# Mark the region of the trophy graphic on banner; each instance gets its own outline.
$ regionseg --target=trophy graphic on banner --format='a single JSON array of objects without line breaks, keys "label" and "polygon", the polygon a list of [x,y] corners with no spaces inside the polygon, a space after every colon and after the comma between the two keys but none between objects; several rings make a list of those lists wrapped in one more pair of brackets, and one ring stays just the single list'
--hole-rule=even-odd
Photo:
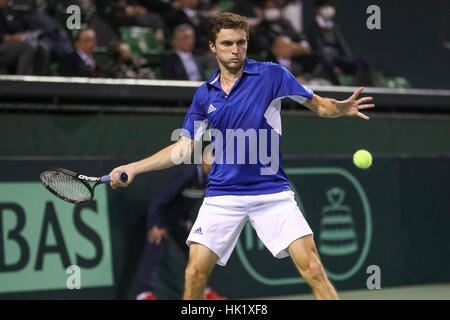
[{"label": "trophy graphic on banner", "polygon": [[322,208],[322,213],[320,225],[319,242],[319,252],[322,254],[332,256],[339,256],[351,254],[358,250],[358,246],[357,237],[351,212],[351,207],[343,204],[345,196],[345,191],[342,189],[337,187],[333,187],[326,192],[329,205]]}]

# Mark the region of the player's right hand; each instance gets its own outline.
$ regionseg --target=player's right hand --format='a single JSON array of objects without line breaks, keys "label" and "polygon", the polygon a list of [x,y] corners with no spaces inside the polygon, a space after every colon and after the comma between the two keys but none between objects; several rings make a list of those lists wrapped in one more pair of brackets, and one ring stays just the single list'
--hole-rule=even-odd
[{"label": "player's right hand", "polygon": [[[114,189],[118,187],[127,187],[133,181],[136,174],[135,173],[131,164],[127,165],[124,165],[116,168],[111,171],[109,175],[110,177],[110,186]],[[126,183],[124,183],[119,180],[119,173],[121,172],[126,173],[128,177],[128,179]]]}]

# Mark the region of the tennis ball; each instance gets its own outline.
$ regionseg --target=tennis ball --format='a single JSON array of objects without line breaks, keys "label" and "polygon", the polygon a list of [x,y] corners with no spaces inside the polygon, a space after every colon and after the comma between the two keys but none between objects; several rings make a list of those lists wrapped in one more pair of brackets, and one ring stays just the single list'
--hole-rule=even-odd
[{"label": "tennis ball", "polygon": [[364,169],[366,169],[370,167],[372,163],[372,157],[371,153],[366,150],[361,149],[354,153],[353,157],[353,161],[355,165],[359,168]]}]

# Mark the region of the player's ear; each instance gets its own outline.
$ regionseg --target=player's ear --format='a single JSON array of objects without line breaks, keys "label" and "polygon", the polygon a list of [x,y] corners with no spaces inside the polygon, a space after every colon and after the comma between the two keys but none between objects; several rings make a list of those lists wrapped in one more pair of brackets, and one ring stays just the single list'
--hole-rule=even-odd
[{"label": "player's ear", "polygon": [[211,41],[209,41],[209,46],[210,50],[214,53],[216,53],[216,51],[215,44]]}]

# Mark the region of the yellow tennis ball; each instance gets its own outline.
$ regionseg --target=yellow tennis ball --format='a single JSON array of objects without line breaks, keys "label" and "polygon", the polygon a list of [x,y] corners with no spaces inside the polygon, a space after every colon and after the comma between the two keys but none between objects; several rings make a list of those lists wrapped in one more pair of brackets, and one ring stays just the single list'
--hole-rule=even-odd
[{"label": "yellow tennis ball", "polygon": [[361,149],[354,153],[353,157],[353,161],[355,165],[359,168],[364,169],[366,169],[370,167],[372,163],[372,157],[371,153],[366,150]]}]

